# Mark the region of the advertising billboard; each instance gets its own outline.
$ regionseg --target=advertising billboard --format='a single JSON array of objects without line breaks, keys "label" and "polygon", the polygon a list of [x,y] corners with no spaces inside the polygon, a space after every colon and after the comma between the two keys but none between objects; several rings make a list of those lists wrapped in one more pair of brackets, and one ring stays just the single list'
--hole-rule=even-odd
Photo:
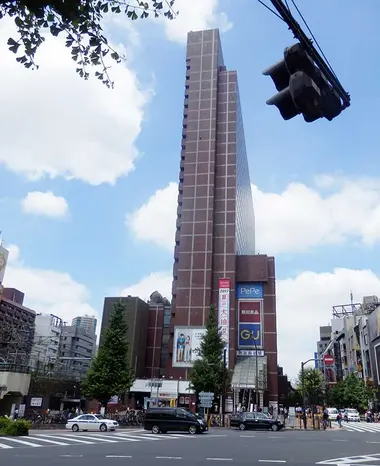
[{"label": "advertising billboard", "polygon": [[173,348],[173,360],[172,367],[192,367],[194,361],[198,358],[198,354],[197,350],[199,349],[202,338],[206,331],[205,327],[175,327],[174,331]]},{"label": "advertising billboard", "polygon": [[239,317],[239,323],[261,323],[261,317],[262,301],[238,301]]},{"label": "advertising billboard", "polygon": [[9,252],[5,248],[0,245],[0,282],[1,284],[4,278],[5,270],[7,263]]},{"label": "advertising billboard", "polygon": [[238,300],[238,346],[240,349],[259,348],[263,347],[262,328],[262,324],[263,300],[250,300],[247,299],[243,300]]},{"label": "advertising billboard", "polygon": [[263,297],[263,287],[262,283],[238,283],[236,286],[236,295],[237,299],[262,299]]},{"label": "advertising billboard", "polygon": [[239,348],[256,347],[261,347],[262,345],[261,323],[239,323]]},{"label": "advertising billboard", "polygon": [[222,279],[219,279],[218,294],[219,292],[218,307],[218,323],[221,333],[221,335],[225,343],[226,353],[226,365],[228,368],[229,350],[229,332],[230,324],[229,320],[230,310],[230,279],[226,278]]}]

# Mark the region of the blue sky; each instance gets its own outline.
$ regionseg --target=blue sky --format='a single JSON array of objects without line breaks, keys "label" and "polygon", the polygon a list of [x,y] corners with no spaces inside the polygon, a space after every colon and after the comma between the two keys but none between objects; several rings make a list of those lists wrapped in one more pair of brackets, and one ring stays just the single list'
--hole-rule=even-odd
[{"label": "blue sky", "polygon": [[318,325],[325,325],[331,317],[331,306],[348,300],[351,288],[357,301],[365,294],[380,294],[379,264],[380,200],[378,153],[379,139],[377,108],[380,97],[378,86],[380,68],[376,61],[380,42],[376,30],[380,7],[378,0],[357,3],[297,0],[298,5],[343,85],[352,97],[352,106],[332,122],[321,120],[309,125],[299,118],[284,122],[274,107],[265,106],[265,101],[275,93],[272,81],[261,72],[282,57],[283,49],[295,42],[286,26],[257,2],[250,0],[193,0],[191,7],[185,0],[177,0],[180,15],[174,24],[159,20],[130,23],[127,19],[106,22],[111,41],[126,48],[128,59],[125,66],[111,68],[117,89],[109,91],[93,80],[84,84],[76,75],[68,54],[55,39],[49,39],[37,57],[40,71],[27,71],[16,64],[4,45],[11,29],[10,23],[0,34],[0,53],[7,69],[0,78],[0,97],[6,111],[1,114],[0,191],[0,230],[12,253],[4,283],[26,291],[26,303],[38,312],[61,312],[67,319],[84,312],[101,313],[104,296],[124,290],[147,297],[156,287],[166,295],[170,290],[171,250],[175,210],[175,183],[178,176],[184,82],[185,31],[220,26],[225,63],[228,68],[238,70],[240,91],[256,213],[257,241],[259,252],[276,255],[278,286],[278,321],[280,362],[291,376],[297,372],[300,358],[307,359],[312,356],[318,335]]}]

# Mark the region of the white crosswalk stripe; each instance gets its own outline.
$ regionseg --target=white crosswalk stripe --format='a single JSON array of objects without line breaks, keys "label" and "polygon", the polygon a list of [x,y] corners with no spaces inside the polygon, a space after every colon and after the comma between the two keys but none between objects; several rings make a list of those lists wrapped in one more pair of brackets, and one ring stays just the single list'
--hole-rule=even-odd
[{"label": "white crosswalk stripe", "polygon": [[177,433],[169,434],[153,434],[142,430],[130,432],[126,430],[117,430],[119,431],[106,433],[94,432],[79,433],[75,434],[69,431],[60,433],[52,431],[52,433],[38,433],[32,431],[28,437],[15,438],[9,437],[0,437],[0,457],[2,449],[7,449],[27,447],[35,448],[42,447],[52,447],[69,446],[83,444],[89,445],[94,444],[101,444],[106,445],[112,443],[118,443],[122,442],[127,443],[156,441],[173,440],[184,438],[191,439],[195,437],[187,433],[181,434]]},{"label": "white crosswalk stripe", "polygon": [[[355,422],[343,422],[342,424],[343,428],[347,431],[353,432],[372,433],[380,433],[380,423]],[[334,426],[338,426],[338,423],[333,423]]]}]

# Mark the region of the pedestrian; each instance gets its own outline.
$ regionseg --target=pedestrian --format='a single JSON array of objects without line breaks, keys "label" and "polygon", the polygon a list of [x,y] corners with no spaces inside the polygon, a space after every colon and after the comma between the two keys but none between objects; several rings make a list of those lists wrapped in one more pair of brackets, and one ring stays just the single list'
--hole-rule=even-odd
[{"label": "pedestrian", "polygon": [[325,409],[324,407],[323,412],[323,429],[326,430],[328,423],[329,418],[329,414],[326,407]]},{"label": "pedestrian", "polygon": [[337,417],[338,423],[340,428],[342,428],[342,414],[343,413],[339,412]]}]

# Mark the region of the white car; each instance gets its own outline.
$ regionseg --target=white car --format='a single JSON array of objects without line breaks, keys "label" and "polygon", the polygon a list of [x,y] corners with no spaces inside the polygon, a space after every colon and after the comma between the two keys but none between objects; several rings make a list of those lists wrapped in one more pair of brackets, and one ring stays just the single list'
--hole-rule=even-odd
[{"label": "white car", "polygon": [[113,431],[119,426],[118,422],[108,419],[103,416],[99,414],[91,415],[93,414],[83,414],[71,419],[67,420],[66,428],[72,430],[73,432],[94,430],[98,431],[105,432],[109,430]]},{"label": "white car", "polygon": [[359,413],[356,409],[346,408],[344,411],[343,415],[344,419],[347,415],[347,420],[349,421],[356,422],[360,422],[360,417]]}]

